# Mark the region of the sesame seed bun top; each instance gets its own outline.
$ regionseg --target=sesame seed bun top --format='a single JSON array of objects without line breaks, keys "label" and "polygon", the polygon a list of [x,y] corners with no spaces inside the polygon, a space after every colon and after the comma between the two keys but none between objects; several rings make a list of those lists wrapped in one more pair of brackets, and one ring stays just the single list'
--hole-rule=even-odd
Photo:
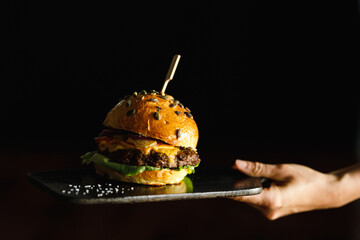
[{"label": "sesame seed bun top", "polygon": [[174,146],[189,147],[196,149],[199,135],[197,126],[189,109],[184,107],[179,101],[175,100],[172,96],[168,95],[163,96],[154,91],[148,93],[144,90],[139,93],[135,93],[126,97],[122,100],[108,113],[104,122],[104,126],[116,129],[124,130],[140,134],[149,137],[157,139]]}]

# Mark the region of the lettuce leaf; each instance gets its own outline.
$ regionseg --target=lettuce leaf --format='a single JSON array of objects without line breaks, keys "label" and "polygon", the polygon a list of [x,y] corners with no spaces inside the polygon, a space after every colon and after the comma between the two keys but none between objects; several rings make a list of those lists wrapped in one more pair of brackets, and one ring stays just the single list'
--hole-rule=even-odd
[{"label": "lettuce leaf", "polygon": [[184,179],[184,183],[186,184],[187,190],[188,193],[192,193],[193,191],[193,187],[192,180],[190,178],[186,177]]},{"label": "lettuce leaf", "polygon": [[[143,172],[144,171],[161,170],[163,168],[159,168],[151,166],[136,166],[118,163],[116,162],[112,162],[111,159],[105,156],[94,151],[95,152],[89,152],[81,156],[82,162],[84,164],[88,164],[92,162],[101,165],[105,166],[127,176],[131,176],[139,174]],[[195,169],[198,165],[194,166],[185,166],[174,169],[172,170],[175,170],[188,169],[188,174],[194,173]]]}]

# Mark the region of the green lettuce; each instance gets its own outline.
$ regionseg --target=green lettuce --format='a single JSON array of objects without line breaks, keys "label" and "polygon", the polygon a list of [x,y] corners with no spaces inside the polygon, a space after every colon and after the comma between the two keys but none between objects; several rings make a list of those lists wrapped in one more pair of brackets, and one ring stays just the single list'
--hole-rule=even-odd
[{"label": "green lettuce", "polygon": [[193,191],[193,187],[192,180],[190,178],[186,177],[184,179],[184,183],[186,184],[187,190],[188,193],[192,193]]},{"label": "green lettuce", "polygon": [[[112,169],[122,174],[127,176],[131,176],[139,174],[145,171],[161,170],[162,168],[155,167],[151,166],[136,166],[118,163],[116,162],[112,162],[111,159],[105,156],[94,151],[95,152],[89,152],[81,156],[82,162],[84,164],[88,164],[92,162]],[[188,174],[194,173],[195,169],[198,165],[194,166],[185,166],[174,169],[173,170],[189,169],[188,170]]]}]

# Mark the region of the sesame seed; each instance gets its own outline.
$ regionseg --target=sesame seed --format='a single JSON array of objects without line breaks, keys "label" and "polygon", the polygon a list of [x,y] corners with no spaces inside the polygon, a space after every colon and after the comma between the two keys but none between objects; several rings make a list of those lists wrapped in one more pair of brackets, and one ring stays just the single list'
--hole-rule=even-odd
[{"label": "sesame seed", "polygon": [[154,112],[153,115],[153,116],[156,120],[160,120],[161,118],[160,114],[158,112]]},{"label": "sesame seed", "polygon": [[136,110],[137,109],[131,109],[133,110],[129,110],[126,115],[129,116],[131,116],[135,114]]}]

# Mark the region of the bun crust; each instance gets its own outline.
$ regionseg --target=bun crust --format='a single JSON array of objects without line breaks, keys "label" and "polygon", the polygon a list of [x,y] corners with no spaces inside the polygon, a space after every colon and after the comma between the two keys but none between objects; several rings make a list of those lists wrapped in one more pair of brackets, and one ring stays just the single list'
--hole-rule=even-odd
[{"label": "bun crust", "polygon": [[128,131],[136,133],[149,137],[161,140],[166,143],[176,146],[189,147],[196,149],[199,135],[197,126],[189,110],[184,107],[173,99],[170,95],[162,96],[158,94],[149,94],[143,95],[138,94],[137,96],[132,95],[119,102],[107,115],[104,122],[104,126]]},{"label": "bun crust", "polygon": [[142,184],[159,186],[169,184],[179,184],[184,179],[188,172],[187,169],[176,170],[166,169],[151,171],[145,171],[139,174],[132,176],[127,176],[119,173],[111,169],[101,165],[94,164],[97,174],[102,176],[106,176],[110,179],[118,181]]}]

